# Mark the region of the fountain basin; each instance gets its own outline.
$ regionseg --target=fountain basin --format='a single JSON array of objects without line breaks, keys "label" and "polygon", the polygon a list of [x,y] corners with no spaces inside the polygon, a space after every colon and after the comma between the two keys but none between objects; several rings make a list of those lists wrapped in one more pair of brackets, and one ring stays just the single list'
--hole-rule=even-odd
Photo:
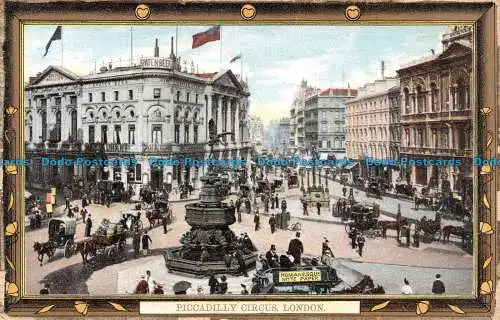
[{"label": "fountain basin", "polygon": [[235,215],[235,209],[236,208],[222,205],[215,207],[205,207],[200,205],[200,203],[193,203],[185,206],[186,210],[186,222],[191,226],[201,226],[205,229],[223,227],[234,224],[236,220]]},{"label": "fountain basin", "polygon": [[[208,277],[213,274],[226,274],[226,267],[223,260],[200,262],[202,261],[191,260],[180,257],[180,252],[183,247],[172,247],[164,251],[163,255],[165,260],[165,264],[168,269],[168,272],[178,272],[192,274],[199,277]],[[243,254],[243,257],[247,270],[254,268],[258,257],[256,251],[251,253]],[[237,270],[238,266],[233,262],[231,270]]]}]

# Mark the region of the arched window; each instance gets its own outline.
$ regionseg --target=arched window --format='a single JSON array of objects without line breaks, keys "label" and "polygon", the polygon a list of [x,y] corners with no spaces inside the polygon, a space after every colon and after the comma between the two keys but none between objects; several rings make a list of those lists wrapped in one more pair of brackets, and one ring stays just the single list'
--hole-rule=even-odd
[{"label": "arched window", "polygon": [[458,110],[461,110],[468,109],[468,85],[466,85],[464,80],[460,78],[457,82],[456,91],[457,91],[456,95],[457,97],[457,106]]},{"label": "arched window", "polygon": [[423,92],[423,87],[420,85],[418,85],[417,88],[417,107],[418,113],[421,113],[426,111],[426,95],[424,91]]},{"label": "arched window", "polygon": [[74,109],[71,113],[71,133],[70,137],[72,141],[76,141],[77,139],[77,111],[75,110]]},{"label": "arched window", "polygon": [[438,91],[437,87],[435,83],[432,83],[430,89],[431,87],[431,108],[432,112],[436,112],[439,98],[438,97]]},{"label": "arched window", "polygon": [[408,88],[404,88],[403,92],[405,105],[405,109],[404,109],[406,114],[409,114],[410,112],[410,93]]}]

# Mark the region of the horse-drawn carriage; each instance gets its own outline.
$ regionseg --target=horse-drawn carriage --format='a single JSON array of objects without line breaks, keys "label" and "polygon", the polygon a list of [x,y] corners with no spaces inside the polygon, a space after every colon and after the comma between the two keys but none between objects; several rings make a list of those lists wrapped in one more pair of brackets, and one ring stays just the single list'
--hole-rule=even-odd
[{"label": "horse-drawn carriage", "polygon": [[143,224],[141,220],[141,212],[139,211],[129,211],[125,212],[121,212],[120,214],[120,218],[119,223],[128,230],[132,230],[136,229],[139,230],[143,229]]},{"label": "horse-drawn carriage", "polygon": [[155,201],[152,210],[147,210],[146,212],[146,216],[150,224],[150,228],[152,228],[160,222],[164,216],[166,216],[167,222],[167,224],[171,224],[173,219],[172,212],[170,209],[170,206],[168,201]]},{"label": "horse-drawn carriage", "polygon": [[425,207],[432,208],[433,204],[433,198],[427,195],[425,195],[422,193],[415,193],[414,197],[415,209],[418,210],[420,206],[420,205],[424,205]]},{"label": "horse-drawn carriage", "polygon": [[351,213],[349,218],[353,220],[345,225],[345,230],[348,234],[354,227],[357,231],[365,233],[368,236],[376,236],[381,235],[381,231],[378,224],[378,219],[380,216],[380,208],[378,204],[359,203],[355,203],[351,208]]},{"label": "horse-drawn carriage", "polygon": [[406,184],[396,184],[395,187],[395,191],[396,195],[403,195],[407,197],[413,198],[414,195],[416,190],[412,185]]},{"label": "horse-drawn carriage", "polygon": [[284,190],[283,184],[283,180],[281,179],[275,179],[271,185],[271,191],[272,193],[279,192],[283,192]]},{"label": "horse-drawn carriage", "polygon": [[417,230],[423,232],[423,236],[422,241],[426,243],[429,243],[433,241],[438,241],[441,239],[442,235],[441,224],[441,220],[439,219],[434,220],[430,220],[425,217],[423,217],[416,225]]},{"label": "horse-drawn carriage", "polygon": [[76,219],[62,217],[64,218],[54,218],[49,221],[48,228],[48,232],[49,240],[44,243],[35,242],[34,247],[33,247],[38,256],[41,266],[43,263],[43,258],[45,254],[48,256],[49,260],[53,257],[57,249],[61,249],[64,250],[64,255],[67,259],[72,256],[75,250],[74,243],[75,243],[76,223]]},{"label": "horse-drawn carriage", "polygon": [[257,183],[255,192],[256,194],[269,193],[271,192],[271,187],[270,183],[266,180],[258,180]]},{"label": "horse-drawn carriage", "polygon": [[382,199],[382,192],[380,184],[378,182],[372,181],[373,182],[369,182],[367,187],[366,190],[366,197],[368,197],[372,196],[376,198]]},{"label": "horse-drawn carriage", "polygon": [[288,189],[297,188],[299,188],[299,177],[297,173],[295,172],[293,172],[289,174],[287,178]]}]

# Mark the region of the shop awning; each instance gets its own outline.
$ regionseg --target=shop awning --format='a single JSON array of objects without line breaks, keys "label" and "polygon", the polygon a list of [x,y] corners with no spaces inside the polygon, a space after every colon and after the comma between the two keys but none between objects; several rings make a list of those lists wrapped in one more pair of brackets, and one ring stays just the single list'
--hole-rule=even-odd
[{"label": "shop awning", "polygon": [[350,164],[344,167],[346,168],[343,169],[350,170],[354,168],[359,164],[357,163],[354,163]]}]

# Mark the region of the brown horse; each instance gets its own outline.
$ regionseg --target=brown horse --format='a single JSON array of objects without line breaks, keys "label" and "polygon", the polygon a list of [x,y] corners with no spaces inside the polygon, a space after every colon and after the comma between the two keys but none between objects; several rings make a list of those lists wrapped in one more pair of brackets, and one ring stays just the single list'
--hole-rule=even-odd
[{"label": "brown horse", "polygon": [[382,229],[382,235],[384,239],[388,239],[387,238],[386,234],[388,229],[395,230],[396,230],[399,239],[400,230],[401,232],[401,227],[406,226],[408,225],[408,221],[405,219],[400,220],[402,221],[394,221],[384,220],[378,221],[377,226],[378,224],[378,228]]},{"label": "brown horse", "polygon": [[54,243],[50,241],[49,242],[43,243],[35,242],[33,247],[34,251],[38,254],[37,258],[40,263],[40,266],[44,265],[43,264],[43,259],[45,254],[47,254],[49,261],[53,256],[55,252],[56,248]]},{"label": "brown horse", "polygon": [[76,245],[76,251],[80,253],[82,257],[83,263],[84,265],[88,263],[88,259],[87,259],[89,255],[94,256],[96,256],[97,248],[95,241],[93,239],[89,239],[82,242],[78,242]]},{"label": "brown horse", "polygon": [[350,293],[359,294],[380,294],[385,293],[385,291],[382,286],[377,286],[375,287],[373,280],[368,276],[364,276],[362,280],[357,284],[351,288],[345,289],[337,293],[346,294]]},{"label": "brown horse", "polygon": [[450,226],[446,226],[444,227],[443,228],[443,240],[444,242],[448,242],[450,239],[450,235],[455,235],[461,237],[463,243],[464,241],[464,228],[462,227]]},{"label": "brown horse", "polygon": [[[168,217],[170,214],[170,209],[156,209],[152,211],[146,211],[146,218],[147,218],[150,225],[150,229],[151,229],[160,224],[163,216],[164,214]],[[163,211],[167,210],[166,211],[166,212]]]}]

